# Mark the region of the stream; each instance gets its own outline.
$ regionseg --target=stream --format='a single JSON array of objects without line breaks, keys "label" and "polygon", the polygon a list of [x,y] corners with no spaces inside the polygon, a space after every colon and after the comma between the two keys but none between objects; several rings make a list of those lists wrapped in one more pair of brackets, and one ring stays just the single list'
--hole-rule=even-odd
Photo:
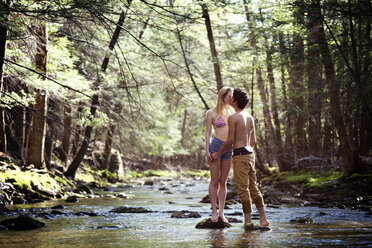
[{"label": "stream", "polygon": [[[201,199],[207,194],[208,186],[208,180],[183,179],[178,181],[160,181],[152,186],[120,184],[111,187],[109,191],[96,192],[100,197],[81,199],[76,203],[68,203],[62,200],[56,200],[33,204],[9,206],[13,209],[25,209],[25,213],[39,212],[50,212],[50,207],[61,204],[65,207],[62,211],[68,215],[56,215],[51,219],[40,218],[35,215],[30,215],[45,223],[45,227],[27,231],[0,231],[0,246],[9,248],[18,247],[28,248],[33,247],[110,247],[372,247],[372,216],[363,211],[312,207],[292,207],[283,205],[278,208],[266,207],[266,212],[272,226],[272,231],[246,231],[242,228],[243,223],[232,223],[232,228],[222,229],[195,229],[196,224],[205,218],[210,217],[210,204],[200,203]],[[118,206],[143,207],[154,212],[148,213],[113,213],[109,211]],[[202,218],[185,218],[181,219],[171,218],[172,212],[177,210],[186,210],[199,212]],[[231,209],[225,210],[225,215],[243,221],[241,204],[227,206]],[[301,217],[311,217],[315,223],[307,224],[294,224],[289,221]],[[98,216],[77,216],[72,214],[81,211],[92,211]],[[108,197],[109,195],[122,193],[128,195],[128,199]],[[253,207],[253,221],[258,224],[258,217],[255,207]],[[0,221],[10,217],[0,215]],[[169,190],[158,190],[163,187]]]}]

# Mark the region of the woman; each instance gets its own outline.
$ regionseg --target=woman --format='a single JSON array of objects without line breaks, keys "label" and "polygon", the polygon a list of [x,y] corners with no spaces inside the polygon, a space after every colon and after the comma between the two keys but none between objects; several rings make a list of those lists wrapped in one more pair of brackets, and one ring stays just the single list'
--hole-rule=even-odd
[{"label": "woman", "polygon": [[[228,136],[228,126],[227,121],[229,116],[235,112],[230,105],[233,93],[233,89],[229,87],[224,87],[219,90],[217,105],[216,107],[207,111],[206,116],[206,149],[207,157],[210,169],[211,178],[209,188],[209,196],[212,207],[212,213],[211,222],[218,222],[219,217],[224,223],[228,222],[223,213],[226,196],[226,184],[232,162],[232,148],[226,152],[218,159],[212,161],[211,154],[218,151],[222,147]],[[214,138],[210,144],[210,140],[212,131],[212,125],[214,130]],[[218,194],[219,210],[217,214],[217,196]]]}]

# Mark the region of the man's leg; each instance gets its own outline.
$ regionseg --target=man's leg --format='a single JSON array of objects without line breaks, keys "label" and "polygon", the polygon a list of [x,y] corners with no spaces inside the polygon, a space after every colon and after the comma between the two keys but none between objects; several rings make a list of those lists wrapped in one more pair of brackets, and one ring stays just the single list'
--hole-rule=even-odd
[{"label": "man's leg", "polygon": [[234,179],[236,184],[237,192],[242,202],[244,215],[245,217],[245,221],[244,225],[251,223],[251,213],[252,211],[250,194],[249,189],[249,172],[250,168],[248,167],[248,163],[246,163],[246,156],[237,156],[233,158]]}]

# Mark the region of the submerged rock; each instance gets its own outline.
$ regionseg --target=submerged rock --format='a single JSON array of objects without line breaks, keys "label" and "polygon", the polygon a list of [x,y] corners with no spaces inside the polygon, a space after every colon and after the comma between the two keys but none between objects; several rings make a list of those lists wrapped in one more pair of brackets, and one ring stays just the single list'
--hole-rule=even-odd
[{"label": "submerged rock", "polygon": [[254,223],[248,223],[250,224],[246,224],[244,227],[245,230],[248,231],[260,230],[261,231],[269,231],[272,229],[269,227],[265,227],[253,224]]},{"label": "submerged rock", "polygon": [[21,215],[15,218],[12,218],[1,221],[0,224],[4,226],[9,229],[14,230],[28,230],[33,229],[40,228],[45,226],[45,223],[41,222],[26,215]]},{"label": "submerged rock", "polygon": [[153,212],[142,207],[131,207],[121,206],[123,207],[118,207],[111,210],[110,211],[110,212],[119,213],[148,213]]},{"label": "submerged rock", "polygon": [[228,228],[232,226],[230,223],[224,223],[219,217],[218,222],[214,223],[212,223],[210,218],[207,218],[198,223],[195,227],[195,228],[202,229],[200,228],[213,229],[219,229]]},{"label": "submerged rock", "polygon": [[200,214],[194,211],[174,211],[171,216],[171,218],[199,218],[201,217]]},{"label": "submerged rock", "polygon": [[308,217],[301,217],[303,218],[294,219],[290,220],[290,223],[314,223],[314,220],[312,218]]}]

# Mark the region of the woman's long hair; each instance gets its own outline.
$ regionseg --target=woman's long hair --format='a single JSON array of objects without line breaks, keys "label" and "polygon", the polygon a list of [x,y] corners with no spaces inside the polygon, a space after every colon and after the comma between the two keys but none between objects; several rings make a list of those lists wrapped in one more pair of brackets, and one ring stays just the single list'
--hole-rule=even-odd
[{"label": "woman's long hair", "polygon": [[219,116],[224,117],[224,112],[223,114],[224,107],[223,109],[224,100],[225,96],[230,92],[228,91],[233,91],[233,88],[225,86],[220,89],[218,93],[218,98],[216,108],[215,106],[214,110]]}]

